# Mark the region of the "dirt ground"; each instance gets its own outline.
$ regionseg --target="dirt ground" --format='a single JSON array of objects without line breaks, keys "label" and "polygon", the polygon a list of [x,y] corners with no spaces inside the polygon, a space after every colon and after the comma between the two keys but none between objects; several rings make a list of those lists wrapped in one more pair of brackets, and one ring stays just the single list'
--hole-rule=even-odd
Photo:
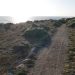
[{"label": "dirt ground", "polygon": [[64,67],[63,69],[64,65],[64,63],[67,57],[67,51],[68,41],[66,29],[66,25],[65,24],[63,25],[60,27],[59,27],[57,32],[53,38],[52,40],[52,44],[49,46],[51,47],[45,48],[44,49],[39,55],[36,61],[35,60],[35,65],[30,71],[28,74],[29,75],[62,75]]}]

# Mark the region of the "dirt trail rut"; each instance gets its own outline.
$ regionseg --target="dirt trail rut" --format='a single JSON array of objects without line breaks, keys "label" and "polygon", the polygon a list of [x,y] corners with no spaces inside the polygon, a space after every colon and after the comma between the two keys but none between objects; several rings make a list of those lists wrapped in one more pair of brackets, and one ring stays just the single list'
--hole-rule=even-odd
[{"label": "dirt trail rut", "polygon": [[63,26],[59,27],[57,32],[54,37],[53,37],[51,46],[49,48],[45,48],[40,54],[38,57],[38,59],[36,60],[34,68],[31,69],[28,75],[62,75],[63,71],[64,64],[66,57],[67,59],[67,54],[66,56],[68,41],[66,31],[66,25],[61,25]]}]

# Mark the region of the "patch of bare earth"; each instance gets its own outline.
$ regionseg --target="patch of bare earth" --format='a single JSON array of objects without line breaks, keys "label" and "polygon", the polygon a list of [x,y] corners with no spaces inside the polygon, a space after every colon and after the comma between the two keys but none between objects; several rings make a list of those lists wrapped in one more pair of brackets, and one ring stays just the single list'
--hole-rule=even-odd
[{"label": "patch of bare earth", "polygon": [[59,27],[57,32],[55,36],[53,37],[51,46],[47,48],[44,48],[44,49],[40,54],[37,59],[35,63],[35,65],[30,71],[28,74],[29,75],[62,75],[64,67],[64,63],[67,57],[67,53],[66,55],[67,51],[68,41],[66,31],[66,25],[61,25],[63,26]]}]

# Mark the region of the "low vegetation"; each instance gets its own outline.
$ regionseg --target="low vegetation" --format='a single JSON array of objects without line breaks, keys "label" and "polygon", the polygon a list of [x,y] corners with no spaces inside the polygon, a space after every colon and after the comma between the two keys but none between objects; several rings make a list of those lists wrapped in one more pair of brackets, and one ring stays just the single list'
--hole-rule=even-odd
[{"label": "low vegetation", "polygon": [[41,45],[39,46],[44,45],[45,45],[49,42],[50,42],[51,39],[49,38],[51,38],[47,31],[44,29],[31,29],[33,30],[29,30],[25,32],[24,37],[32,44],[37,45]]},{"label": "low vegetation", "polygon": [[[0,75],[4,75],[6,72],[6,74],[10,72],[15,75],[27,75],[28,70],[27,72],[27,70],[35,65],[36,56],[37,55],[33,54],[30,56],[30,60],[25,63],[26,64],[21,63],[29,54],[31,52],[32,48],[37,47],[39,48],[39,46],[46,47],[51,43],[52,34],[53,36],[57,30],[58,27],[62,25],[61,24],[65,23],[64,22],[63,18],[62,20],[47,20],[33,21],[35,22],[29,21],[25,23],[14,24],[10,23],[4,24],[0,24]],[[25,66],[25,67],[21,69],[17,69],[15,68],[21,64]]]},{"label": "low vegetation", "polygon": [[68,30],[67,28],[69,39],[69,45],[68,49],[69,47],[68,54],[68,60],[67,58],[66,63],[64,69],[64,75],[75,75],[75,22],[74,24],[75,21],[73,20],[74,18],[72,20],[71,18],[67,24]]}]

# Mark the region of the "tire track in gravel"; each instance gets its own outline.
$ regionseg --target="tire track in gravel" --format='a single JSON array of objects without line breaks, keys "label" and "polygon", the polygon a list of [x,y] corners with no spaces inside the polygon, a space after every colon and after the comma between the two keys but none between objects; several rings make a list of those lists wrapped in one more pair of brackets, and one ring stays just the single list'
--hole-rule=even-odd
[{"label": "tire track in gravel", "polygon": [[44,48],[44,49],[40,54],[37,59],[35,63],[35,65],[30,71],[28,74],[29,75],[62,75],[64,67],[63,69],[64,65],[64,63],[67,57],[67,53],[66,55],[67,51],[68,41],[66,29],[66,25],[65,24],[63,25],[60,27],[59,27],[57,32],[54,37],[53,37],[51,46],[47,48]]}]

